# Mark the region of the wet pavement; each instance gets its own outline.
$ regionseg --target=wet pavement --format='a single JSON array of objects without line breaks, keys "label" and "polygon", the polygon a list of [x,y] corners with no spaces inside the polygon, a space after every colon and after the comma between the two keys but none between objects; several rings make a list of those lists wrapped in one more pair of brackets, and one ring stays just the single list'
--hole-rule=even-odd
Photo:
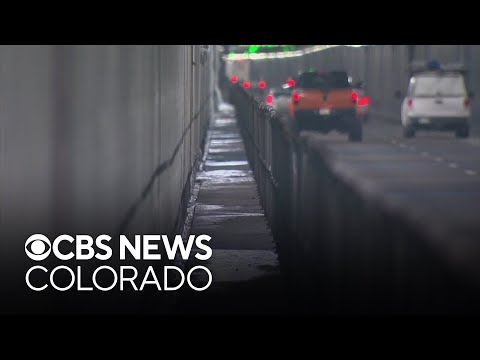
[{"label": "wet pavement", "polygon": [[[195,235],[206,234],[212,237],[210,244],[214,253],[208,261],[188,260],[185,266],[187,271],[195,265],[204,265],[211,271],[213,280],[211,286],[204,291],[196,292],[185,286],[179,295],[175,311],[179,313],[272,313],[285,311],[287,302],[282,283],[277,255],[274,242],[260,204],[255,181],[247,160],[243,142],[235,118],[219,114],[212,121],[207,138],[206,155],[195,180],[200,186],[190,233]],[[199,287],[207,283],[209,277],[203,272],[194,271],[192,279],[192,283]]]}]

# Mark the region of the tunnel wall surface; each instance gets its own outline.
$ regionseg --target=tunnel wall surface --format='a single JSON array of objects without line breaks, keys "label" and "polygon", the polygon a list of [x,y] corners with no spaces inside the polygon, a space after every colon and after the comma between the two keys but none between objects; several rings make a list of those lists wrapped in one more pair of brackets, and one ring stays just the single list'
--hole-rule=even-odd
[{"label": "tunnel wall surface", "polygon": [[[259,60],[251,61],[252,74],[267,81],[268,86],[279,86],[284,83],[288,77],[295,77],[299,71],[303,71],[313,68],[324,71],[333,70],[345,70],[353,77],[353,82],[364,81],[367,85],[367,91],[371,99],[371,111],[387,120],[399,121],[401,101],[394,96],[394,91],[399,90],[405,93],[408,83],[408,77],[407,66],[411,60],[419,61],[423,60],[436,59],[442,63],[462,63],[467,66],[469,73],[467,80],[469,84],[469,89],[477,93],[480,89],[480,74],[477,70],[476,64],[480,64],[480,46],[476,45],[371,45],[359,47],[338,46],[297,57]],[[480,113],[480,102],[477,95],[472,103],[473,117],[474,122]]]},{"label": "tunnel wall surface", "polygon": [[[104,233],[113,236],[118,232],[130,234],[170,234],[177,231],[193,179],[191,175],[201,150],[203,135],[212,111],[210,95],[213,91],[211,58],[201,45],[126,45],[0,46],[0,250],[3,276],[25,266],[24,243],[28,236],[38,232],[53,237],[63,233],[94,235]],[[25,279],[14,279],[12,283],[25,286]]]}]

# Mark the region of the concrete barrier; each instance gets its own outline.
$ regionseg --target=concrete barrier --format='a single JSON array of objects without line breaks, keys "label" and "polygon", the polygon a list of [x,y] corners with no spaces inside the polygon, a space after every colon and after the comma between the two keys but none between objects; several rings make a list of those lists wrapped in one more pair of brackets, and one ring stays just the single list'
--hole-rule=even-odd
[{"label": "concrete barrier", "polygon": [[248,157],[256,179],[263,206],[277,244],[281,266],[296,300],[301,300],[300,306],[319,312],[396,313],[479,312],[479,287],[463,272],[457,271],[440,254],[440,248],[435,246],[435,233],[428,225],[417,222],[405,212],[385,201],[380,193],[364,188],[361,181],[349,177],[348,173],[337,167],[328,150],[313,134],[305,134],[299,137],[291,132],[286,120],[258,98],[254,98],[239,87],[234,87],[233,96],[246,145]]}]

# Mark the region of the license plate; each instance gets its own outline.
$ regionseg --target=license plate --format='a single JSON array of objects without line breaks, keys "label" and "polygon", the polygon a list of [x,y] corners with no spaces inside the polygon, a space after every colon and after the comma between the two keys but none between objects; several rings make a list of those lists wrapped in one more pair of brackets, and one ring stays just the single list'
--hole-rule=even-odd
[{"label": "license plate", "polygon": [[331,110],[329,109],[320,109],[319,112],[320,115],[329,115],[331,112]]},{"label": "license plate", "polygon": [[426,118],[420,118],[419,121],[420,124],[428,124],[430,123],[430,119]]}]

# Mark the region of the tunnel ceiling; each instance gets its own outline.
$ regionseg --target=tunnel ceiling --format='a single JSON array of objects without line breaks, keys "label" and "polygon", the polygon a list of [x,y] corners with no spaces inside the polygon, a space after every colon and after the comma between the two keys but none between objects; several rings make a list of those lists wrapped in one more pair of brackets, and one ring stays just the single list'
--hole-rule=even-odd
[{"label": "tunnel ceiling", "polygon": [[267,53],[271,52],[292,51],[299,50],[308,47],[312,45],[224,45],[225,51],[227,53]]}]

